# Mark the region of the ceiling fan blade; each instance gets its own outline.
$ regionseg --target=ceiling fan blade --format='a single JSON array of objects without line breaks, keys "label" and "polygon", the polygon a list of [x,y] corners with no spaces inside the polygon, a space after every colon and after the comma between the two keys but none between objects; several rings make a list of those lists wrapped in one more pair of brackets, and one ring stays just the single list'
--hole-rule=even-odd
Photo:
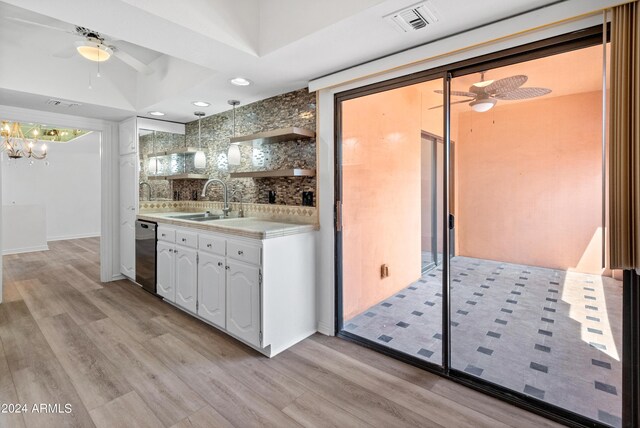
[{"label": "ceiling fan blade", "polygon": [[58,58],[67,59],[72,57],[76,55],[77,51],[74,46],[70,45],[53,53],[52,56]]},{"label": "ceiling fan blade", "polygon": [[[450,105],[456,104],[465,103],[473,101],[473,99],[469,99],[467,100],[462,100],[454,102],[451,102]],[[435,106],[428,109],[430,110],[437,109],[437,108],[441,108],[444,106],[442,105],[437,105],[439,106]]]},{"label": "ceiling fan blade", "polygon": [[[455,96],[460,96],[474,98],[476,97],[476,94],[472,93],[473,92],[457,91],[450,91],[450,95]],[[443,91],[441,90],[434,90],[434,92],[439,94],[443,94]]]},{"label": "ceiling fan blade", "polygon": [[70,34],[75,34],[73,31],[67,30],[63,28],[53,26],[32,21],[26,20],[21,18],[13,17],[6,17],[4,18],[11,21],[18,22],[24,24],[36,26],[43,28],[54,30],[67,33]]},{"label": "ceiling fan blade", "polygon": [[552,92],[549,88],[530,87],[526,87],[524,88],[518,88],[514,90],[505,93],[497,94],[493,97],[500,100],[519,100],[532,98],[542,96],[548,94]]},{"label": "ceiling fan blade", "polygon": [[117,48],[114,48],[114,56],[129,66],[133,68],[137,71],[144,74],[149,75],[155,71],[153,69],[131,55]]},{"label": "ceiling fan blade", "polygon": [[483,92],[490,94],[501,94],[512,91],[518,88],[528,81],[528,77],[524,75],[515,75],[497,80],[489,85],[483,88]]}]

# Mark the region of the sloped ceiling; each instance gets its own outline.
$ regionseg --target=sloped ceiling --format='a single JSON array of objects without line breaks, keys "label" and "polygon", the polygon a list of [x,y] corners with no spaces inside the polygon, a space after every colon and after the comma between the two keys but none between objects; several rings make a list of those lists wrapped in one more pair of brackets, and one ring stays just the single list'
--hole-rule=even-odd
[{"label": "sloped ceiling", "polygon": [[[193,0],[178,2],[170,0],[69,0],[62,2],[39,0],[6,0],[0,3],[0,17],[16,17],[70,30],[79,25],[102,33],[120,47],[152,67],[156,71],[149,76],[138,73],[114,58],[101,65],[100,78],[96,77],[98,66],[76,55],[66,60],[51,56],[79,38],[57,31],[4,20],[0,24],[0,53],[5,60],[0,62],[0,93],[10,93],[14,101],[25,93],[24,105],[39,100],[30,108],[43,109],[39,103],[48,97],[57,97],[97,107],[74,113],[100,115],[99,105],[108,110],[109,117],[120,110],[147,117],[149,111],[158,110],[166,113],[165,119],[183,122],[193,120],[194,100],[204,100],[212,104],[203,110],[209,115],[228,109],[227,99],[240,99],[243,104],[306,86],[309,80],[348,67],[478,26],[558,2],[553,0],[489,0],[429,1],[440,20],[429,29],[403,35],[381,17],[415,3],[415,0]],[[248,87],[236,87],[229,84],[229,79],[238,76],[249,78],[254,84]],[[6,58],[20,58],[20,61],[6,61]]]}]

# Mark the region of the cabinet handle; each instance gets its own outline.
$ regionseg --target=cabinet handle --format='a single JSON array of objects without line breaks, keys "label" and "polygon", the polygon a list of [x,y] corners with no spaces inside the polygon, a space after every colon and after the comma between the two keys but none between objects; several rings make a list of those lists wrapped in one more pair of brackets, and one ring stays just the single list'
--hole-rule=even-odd
[{"label": "cabinet handle", "polygon": [[169,252],[173,252],[173,249],[169,249]]},{"label": "cabinet handle", "polygon": [[238,250],[238,255],[243,255],[244,254],[242,250]]},{"label": "cabinet handle", "polygon": [[212,244],[207,244],[207,248],[212,248]]},{"label": "cabinet handle", "polygon": [[178,252],[177,248],[175,251],[174,249],[174,253],[178,253]]},{"label": "cabinet handle", "polygon": [[164,233],[161,234],[162,237],[166,237],[166,234]]},{"label": "cabinet handle", "polygon": [[230,266],[226,266],[225,268],[226,270],[230,270]]},{"label": "cabinet handle", "polygon": [[221,267],[223,266],[223,263],[222,262],[218,262],[218,266]]},{"label": "cabinet handle", "polygon": [[182,242],[186,242],[186,238],[182,238],[182,240],[181,238]]}]

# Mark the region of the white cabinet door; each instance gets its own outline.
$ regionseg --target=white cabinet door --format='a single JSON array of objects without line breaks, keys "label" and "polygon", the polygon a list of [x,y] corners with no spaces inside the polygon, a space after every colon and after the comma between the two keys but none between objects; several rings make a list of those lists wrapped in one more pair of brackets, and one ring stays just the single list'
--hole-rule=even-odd
[{"label": "white cabinet door", "polygon": [[130,278],[135,279],[135,231],[136,211],[137,189],[137,155],[132,154],[125,156],[121,156],[119,166],[120,192],[120,207],[119,211],[120,219],[120,259],[121,273]]},{"label": "white cabinet door", "polygon": [[159,241],[157,242],[157,276],[156,280],[157,286],[157,294],[170,301],[175,303],[175,296],[176,296],[174,283],[175,275],[174,245]]},{"label": "white cabinet door", "polygon": [[197,286],[197,251],[186,247],[178,246],[174,246],[175,264],[175,303],[188,311],[196,313]]},{"label": "white cabinet door", "polygon": [[225,277],[225,258],[220,256],[203,252],[200,252],[198,266],[198,315],[216,325],[224,329],[226,322],[225,311],[226,302],[225,289],[226,282]]},{"label": "white cabinet door", "polygon": [[123,155],[137,152],[137,117],[133,117],[123,121],[119,123],[119,154]]},{"label": "white cabinet door", "polygon": [[261,346],[260,339],[261,324],[260,315],[260,294],[259,271],[259,267],[227,259],[227,271],[226,275],[227,283],[227,315],[226,320],[227,330],[238,337],[255,346]]}]

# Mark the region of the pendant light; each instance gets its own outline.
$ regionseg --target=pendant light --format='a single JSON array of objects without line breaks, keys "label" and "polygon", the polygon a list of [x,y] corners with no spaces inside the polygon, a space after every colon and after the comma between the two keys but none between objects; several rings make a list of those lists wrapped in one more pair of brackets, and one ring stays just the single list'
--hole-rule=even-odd
[{"label": "pendant light", "polygon": [[[241,155],[239,145],[236,143],[231,143],[228,150],[228,165],[240,165],[241,161]],[[235,111],[236,106],[240,104],[240,101],[236,100],[229,100],[228,102],[233,108],[233,137],[235,137],[236,120]]]},{"label": "pendant light", "polygon": [[196,151],[194,158],[194,167],[197,169],[204,169],[206,166],[206,157],[204,152],[201,147],[201,118],[206,114],[201,111],[197,111],[193,113],[198,117],[198,151]]},{"label": "pendant light", "polygon": [[152,153],[149,157],[148,170],[148,174],[153,175],[157,175],[159,170],[158,163],[158,156],[156,155],[155,148],[155,142],[156,138],[155,131],[152,131]]}]

